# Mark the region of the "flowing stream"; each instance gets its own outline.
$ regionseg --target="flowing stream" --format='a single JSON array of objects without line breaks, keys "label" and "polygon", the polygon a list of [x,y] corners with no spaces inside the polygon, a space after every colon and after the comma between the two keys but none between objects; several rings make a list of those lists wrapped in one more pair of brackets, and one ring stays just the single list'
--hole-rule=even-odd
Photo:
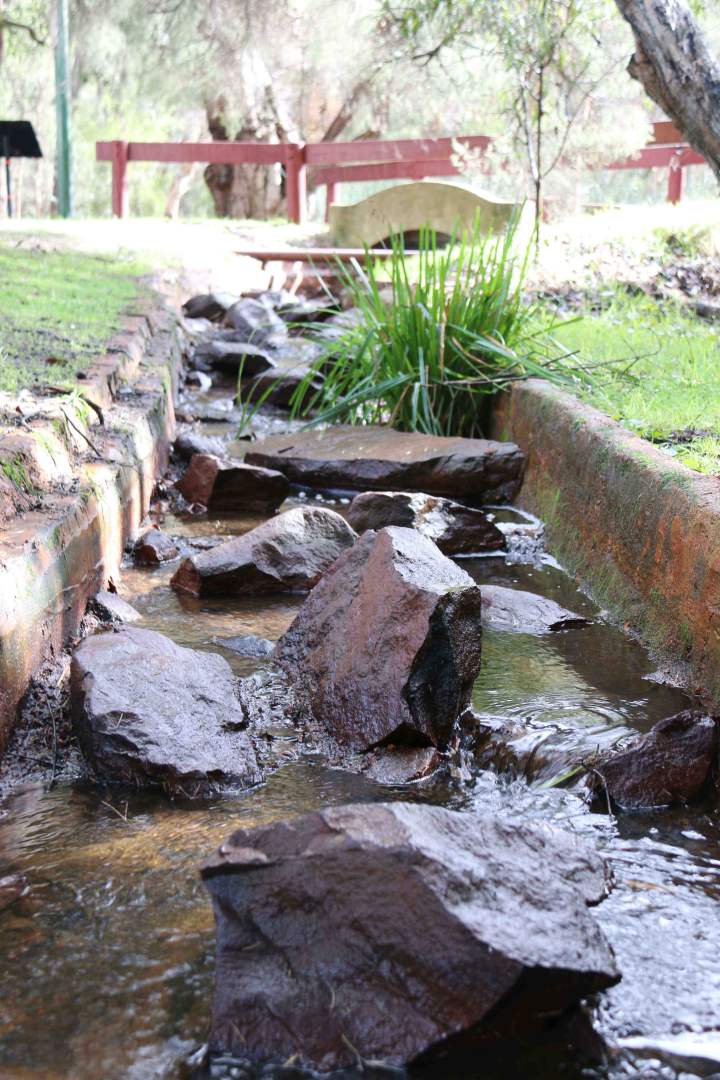
[{"label": "flowing stream", "polygon": [[[21,871],[31,884],[29,893],[0,914],[0,1079],[5,1080],[137,1080],[185,1075],[182,1060],[206,1039],[213,978],[213,925],[211,905],[198,876],[198,867],[233,828],[263,823],[333,803],[396,799],[428,800],[467,811],[487,811],[548,820],[591,836],[611,860],[617,882],[613,893],[595,912],[617,954],[623,980],[595,1003],[595,1023],[611,1045],[628,1036],[660,1037],[720,1028],[720,832],[716,805],[611,818],[588,810],[575,794],[542,785],[590,747],[605,746],[688,706],[684,693],[647,679],[654,667],[642,647],[608,624],[556,565],[508,565],[504,558],[466,558],[461,563],[478,581],[531,589],[597,620],[589,627],[543,636],[486,631],[482,671],[474,689],[474,705],[481,713],[524,724],[520,750],[531,764],[532,782],[482,769],[467,776],[393,789],[325,765],[314,755],[288,761],[259,788],[241,797],[204,804],[171,803],[163,797],[64,781],[49,790],[39,784],[26,784],[0,806],[0,876]],[[176,563],[156,570],[125,569],[121,594],[142,612],[142,626],[162,631],[181,644],[224,653],[238,675],[248,675],[262,661],[240,658],[215,639],[247,633],[275,639],[288,627],[301,597],[196,600],[178,597],[167,585]],[[236,535],[257,523],[252,519],[166,518],[163,531],[191,539],[218,533]],[[676,1071],[651,1059],[614,1058],[608,1074],[613,1077],[673,1077]]]}]

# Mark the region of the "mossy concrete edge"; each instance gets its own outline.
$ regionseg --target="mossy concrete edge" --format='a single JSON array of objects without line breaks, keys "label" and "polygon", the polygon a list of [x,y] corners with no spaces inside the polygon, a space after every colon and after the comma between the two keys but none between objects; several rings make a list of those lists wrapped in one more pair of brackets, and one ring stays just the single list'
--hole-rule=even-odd
[{"label": "mossy concrete edge", "polygon": [[614,619],[638,634],[661,662],[684,662],[691,689],[715,704],[720,703],[720,479],[699,475],[592,407],[541,380],[527,380],[497,398],[492,419],[492,435],[517,442],[528,457],[518,504],[546,521],[548,549],[585,586]]},{"label": "mossy concrete edge", "polygon": [[51,512],[28,511],[3,535],[0,547],[0,755],[7,744],[19,703],[34,675],[76,635],[89,599],[118,572],[127,540],[135,533],[146,514],[156,479],[165,471],[175,430],[174,398],[182,357],[182,340],[177,318],[159,297],[149,295],[126,316],[122,329],[108,344],[106,353],[88,370],[89,379],[78,388],[99,409],[89,410],[91,423],[98,424],[100,414],[107,442],[102,460],[85,460],[78,469],[79,493],[58,501]]}]

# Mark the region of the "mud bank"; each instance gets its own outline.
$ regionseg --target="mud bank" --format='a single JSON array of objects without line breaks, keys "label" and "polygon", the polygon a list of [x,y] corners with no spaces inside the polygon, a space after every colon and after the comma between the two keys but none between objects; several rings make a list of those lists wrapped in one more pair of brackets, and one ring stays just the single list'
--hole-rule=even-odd
[{"label": "mud bank", "polygon": [[18,704],[35,672],[75,634],[89,599],[118,571],[126,541],[146,514],[156,479],[165,470],[175,429],[173,395],[181,357],[181,340],[177,319],[158,297],[149,297],[126,316],[122,330],[112,338],[75,393],[60,399],[38,398],[12,437],[21,478],[30,494],[28,509],[0,525],[0,754],[13,725]]},{"label": "mud bank", "polygon": [[523,485],[517,504],[541,517],[546,523],[548,549],[566,568],[591,589],[595,599],[607,607],[612,617],[637,633],[660,660],[670,663],[674,676],[697,693],[720,702],[720,479],[698,475],[595,409],[539,380],[528,380],[497,400],[492,427],[492,437],[516,441],[527,456]]}]

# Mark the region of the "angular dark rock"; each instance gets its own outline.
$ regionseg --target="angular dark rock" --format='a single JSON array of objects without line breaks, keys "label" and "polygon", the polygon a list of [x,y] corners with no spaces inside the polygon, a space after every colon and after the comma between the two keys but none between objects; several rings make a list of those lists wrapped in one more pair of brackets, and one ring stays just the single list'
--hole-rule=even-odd
[{"label": "angular dark rock", "polygon": [[630,810],[666,806],[691,800],[702,792],[718,763],[718,719],[689,709],[677,715],[661,720],[645,735],[626,745],[623,750],[605,755],[595,763],[587,779],[588,790],[600,807],[607,804],[608,796],[619,808]]},{"label": "angular dark rock", "polygon": [[218,339],[212,339],[199,344],[193,355],[193,362],[197,364],[198,360],[216,370],[235,375],[242,369],[243,377],[254,376],[273,368],[274,362],[269,349],[264,349],[252,344]]},{"label": "angular dark rock", "polygon": [[339,312],[339,306],[337,302],[327,297],[323,299],[309,300],[292,297],[276,306],[276,310],[287,323],[305,323],[309,322],[318,323]]},{"label": "angular dark rock", "polygon": [[237,538],[184,560],[171,580],[173,588],[199,596],[223,594],[232,595],[303,591],[311,589],[342,552],[354,543],[357,536],[344,519],[329,509],[310,507],[290,509]]},{"label": "angular dark rock", "polygon": [[214,293],[197,295],[191,298],[183,304],[182,311],[187,318],[205,318],[215,322],[221,320],[229,309],[237,302],[237,297],[223,292],[212,292]]},{"label": "angular dark rock", "polygon": [[390,428],[342,426],[320,431],[314,430],[269,438],[255,444],[245,457],[248,462],[283,471],[293,483],[325,489],[415,491],[488,503],[511,499],[519,488],[525,457],[516,444],[477,439],[450,438],[398,432]]},{"label": "angular dark rock", "polygon": [[539,595],[527,591],[492,585],[482,585],[483,611],[483,626],[488,629],[534,634],[559,631],[587,626],[592,620],[568,610],[551,600]]},{"label": "angular dark rock", "polygon": [[413,528],[435,542],[442,552],[449,554],[461,554],[504,549],[506,540],[503,534],[485,515],[482,510],[471,508],[441,497],[409,492],[365,492],[356,496],[350,505],[347,516],[350,523],[358,533],[391,525]]},{"label": "angular dark rock", "polygon": [[133,623],[141,618],[140,613],[131,605],[115,593],[100,589],[93,598],[89,601],[88,608],[102,621],[114,623]]},{"label": "angular dark rock", "polygon": [[[282,408],[288,408],[298,387],[309,375],[311,366],[322,353],[322,348],[315,342],[299,338],[293,338],[274,349],[272,355],[274,367],[250,379],[244,378],[249,372],[242,371],[243,377],[238,385],[237,400],[239,404],[261,400],[266,404]],[[308,388],[307,397],[311,396],[320,388],[322,376],[316,372]]]},{"label": "angular dark rock", "polygon": [[289,483],[283,473],[238,463],[228,463],[213,455],[196,454],[192,458],[186,471],[175,486],[190,504],[198,503],[206,506],[211,513],[242,513],[247,512],[274,513],[288,495]]},{"label": "angular dark rock", "polygon": [[243,788],[263,779],[252,744],[242,728],[245,723],[232,671],[226,660],[217,654],[182,648],[163,635],[153,631],[131,627],[86,638],[73,655],[71,670],[71,705],[74,726],[84,755],[99,778],[143,785],[159,785],[168,791],[187,795],[204,794],[221,787]]},{"label": "angular dark rock", "polygon": [[275,647],[275,642],[253,635],[240,635],[232,637],[215,637],[213,640],[215,644],[220,645],[241,656],[252,658],[266,658],[273,654]]},{"label": "angular dark rock", "polygon": [[156,566],[176,558],[179,553],[178,549],[173,540],[159,529],[150,528],[139,537],[133,548],[133,557],[136,564],[143,566]]},{"label": "angular dark rock", "polygon": [[270,305],[265,305],[260,300],[243,299],[236,302],[226,311],[224,321],[225,325],[240,333],[245,341],[259,346],[273,335],[284,336],[287,332],[286,325]]},{"label": "angular dark rock", "polygon": [[287,674],[312,715],[341,745],[364,751],[384,741],[403,744],[446,746],[460,713],[467,707],[481,657],[481,592],[469,576],[416,531],[393,527],[365,534],[350,551],[344,553],[318,583],[275,648],[275,661]]},{"label": "angular dark rock", "polygon": [[227,450],[227,443],[222,439],[215,436],[205,436],[195,431],[186,431],[180,433],[177,437],[174,444],[174,450],[179,457],[188,461],[196,454],[208,454],[223,457]]},{"label": "angular dark rock", "polygon": [[600,856],[575,837],[539,823],[454,812],[436,806],[395,802],[334,807],[289,820],[234,833],[201,872],[214,904],[217,928],[216,975],[210,1038],[211,1055],[230,1054],[250,1063],[293,1058],[297,1064],[323,1072],[356,1066],[358,1059],[396,1068],[444,1063],[444,1076],[453,1077],[456,1064],[497,1052],[512,1053],[518,1042],[539,1040],[584,997],[617,983],[618,975],[611,949],[588,908],[607,894],[607,870]]}]

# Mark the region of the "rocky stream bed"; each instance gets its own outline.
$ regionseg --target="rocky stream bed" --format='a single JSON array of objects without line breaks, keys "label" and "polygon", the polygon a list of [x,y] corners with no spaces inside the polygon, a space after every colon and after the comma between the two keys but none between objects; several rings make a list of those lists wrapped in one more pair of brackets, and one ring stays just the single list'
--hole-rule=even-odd
[{"label": "rocky stream bed", "polygon": [[[216,320],[235,310],[224,333],[191,319],[196,371],[179,402],[182,421],[171,471],[157,489],[148,530],[128,553],[121,580],[91,606],[74,658],[61,657],[31,689],[5,762],[0,817],[0,1076],[9,1078],[293,1077],[315,1073],[343,1076],[659,1078],[720,1075],[720,970],[718,966],[720,875],[716,719],[658,672],[642,647],[616,628],[543,549],[543,524],[510,505],[523,467],[520,451],[505,444],[451,445],[369,431],[301,434],[275,406],[253,420],[257,443],[237,441],[231,332],[248,338],[241,321],[263,313],[216,297],[198,309]],[[302,322],[312,306],[280,297],[271,333],[256,351],[284,349],[281,316]]]}]

